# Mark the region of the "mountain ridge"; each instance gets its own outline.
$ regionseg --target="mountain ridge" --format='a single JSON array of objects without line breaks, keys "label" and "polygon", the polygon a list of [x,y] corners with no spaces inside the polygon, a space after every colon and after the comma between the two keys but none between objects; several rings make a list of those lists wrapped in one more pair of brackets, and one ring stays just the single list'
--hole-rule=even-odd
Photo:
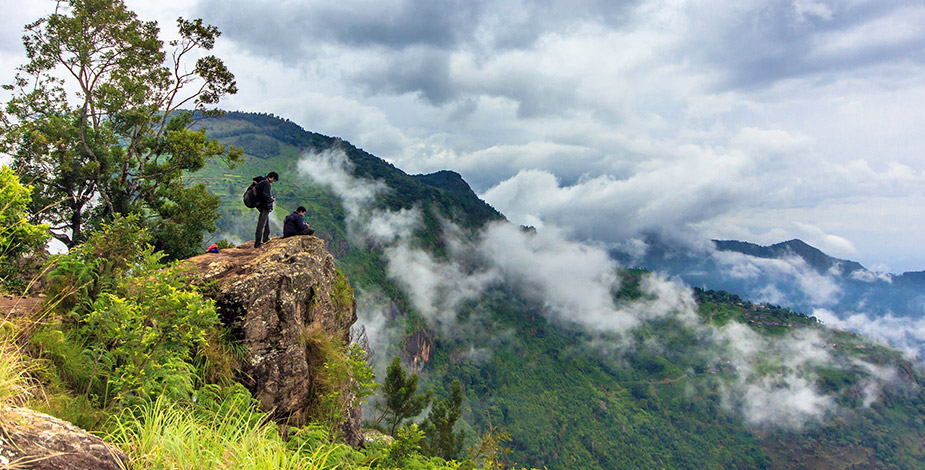
[{"label": "mountain ridge", "polygon": [[841,268],[845,274],[867,269],[858,262],[833,257],[799,239],[795,238],[790,240],[766,246],[753,243],[735,240],[711,240],[719,251],[732,251],[763,258],[781,258],[791,255],[799,256],[811,266],[820,272],[824,272],[836,267]]}]

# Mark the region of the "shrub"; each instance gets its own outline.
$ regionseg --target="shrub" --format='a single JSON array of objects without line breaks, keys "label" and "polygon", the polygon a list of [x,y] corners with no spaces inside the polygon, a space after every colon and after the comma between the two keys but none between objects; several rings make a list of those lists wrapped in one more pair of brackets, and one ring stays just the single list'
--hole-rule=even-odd
[{"label": "shrub", "polygon": [[27,221],[27,208],[31,200],[32,187],[21,184],[17,175],[8,167],[4,165],[0,169],[0,284],[8,288],[13,287],[21,287],[22,281],[17,277],[18,272],[15,261],[23,255],[41,248],[48,239],[47,225],[33,225]]},{"label": "shrub", "polygon": [[216,329],[219,319],[213,302],[190,288],[188,276],[177,267],[169,268],[160,262],[161,254],[153,250],[146,230],[139,228],[136,216],[119,219],[93,233],[85,244],[58,258],[50,275],[51,297],[66,320],[39,337],[40,352],[54,361],[66,382],[104,407],[117,402],[120,406],[161,395],[177,400],[189,400],[198,380],[193,359],[197,351],[207,348],[207,333]]}]

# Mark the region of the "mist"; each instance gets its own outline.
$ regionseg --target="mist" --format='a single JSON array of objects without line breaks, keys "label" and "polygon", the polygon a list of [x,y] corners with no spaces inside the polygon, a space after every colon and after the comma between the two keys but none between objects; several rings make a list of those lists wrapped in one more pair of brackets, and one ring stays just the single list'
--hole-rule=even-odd
[{"label": "mist", "polygon": [[[696,331],[702,342],[703,367],[722,365],[728,372],[718,379],[724,408],[754,428],[772,427],[799,430],[839,413],[836,396],[817,390],[815,370],[821,367],[865,371],[864,407],[876,401],[884,384],[895,380],[895,375],[864,362],[844,363],[835,360],[821,331],[799,328],[769,340],[746,325],[734,322],[720,327],[702,322],[690,287],[679,281],[657,273],[643,274],[639,288],[643,295],[636,301],[614,300],[620,285],[619,265],[605,244],[574,240],[570,232],[544,222],[539,230],[529,230],[505,221],[490,223],[473,235],[444,220],[441,234],[446,241],[446,256],[438,258],[420,246],[412,234],[422,223],[422,207],[393,211],[375,208],[374,199],[390,190],[384,183],[359,179],[351,175],[352,165],[342,151],[305,154],[298,167],[300,174],[328,187],[340,197],[347,215],[348,236],[355,242],[380,247],[387,264],[387,276],[400,289],[432,330],[457,339],[478,330],[478,322],[490,322],[490,312],[468,311],[463,320],[460,310],[495,286],[509,286],[536,304],[547,321],[586,334],[591,344],[618,352],[640,347],[659,348],[657,336],[644,345],[633,343],[631,331],[650,322],[669,320]],[[834,302],[840,289],[824,275],[811,271],[800,258],[779,260],[753,259],[717,252],[715,258],[735,278],[756,279],[770,271],[792,279],[819,303]],[[398,313],[382,293],[359,291],[359,317],[365,328],[374,354],[383,355],[403,335]],[[482,360],[490,355],[491,340],[470,347],[468,358]],[[492,329],[491,338],[503,342],[506,331]],[[784,294],[768,289],[765,293],[769,302]]]}]

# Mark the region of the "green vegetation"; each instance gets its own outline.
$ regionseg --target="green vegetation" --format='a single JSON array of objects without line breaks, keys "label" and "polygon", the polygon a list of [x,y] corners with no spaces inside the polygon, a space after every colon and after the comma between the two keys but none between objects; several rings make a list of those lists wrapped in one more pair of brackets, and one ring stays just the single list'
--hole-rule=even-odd
[{"label": "green vegetation", "polygon": [[[223,97],[236,92],[234,77],[218,57],[201,54],[211,49],[220,31],[197,20],[178,19],[179,40],[170,42],[171,54],[165,52],[157,23],[140,21],[120,0],[71,0],[59,3],[55,13],[27,25],[23,42],[29,62],[19,67],[14,84],[4,87],[13,94],[0,118],[0,150],[12,155],[15,170],[35,188],[31,206],[34,219],[49,222],[56,238],[72,248],[86,240],[87,231],[122,215],[137,214],[152,234],[156,248],[177,259],[198,253],[203,231],[214,231],[219,201],[201,185],[187,186],[183,177],[211,160],[236,161],[240,153],[206,137],[203,132],[192,130],[193,114],[180,109],[187,106],[203,113]],[[190,64],[190,57],[203,55]]]},{"label": "green vegetation", "polygon": [[147,231],[139,226],[137,217],[131,216],[102,227],[91,235],[88,241],[55,260],[54,268],[49,275],[50,286],[48,293],[61,318],[43,325],[31,339],[35,354],[52,362],[61,371],[58,375],[71,390],[81,391],[87,400],[102,409],[119,409],[163,396],[178,402],[192,397],[198,385],[193,359],[206,344],[206,335],[219,324],[213,303],[189,288],[189,279],[177,268],[170,269],[158,261],[162,255],[153,251]]},{"label": "green vegetation", "polygon": [[[0,389],[2,404],[22,403],[63,418],[102,435],[123,448],[131,458],[132,468],[172,468],[348,469],[383,468],[476,468],[472,461],[456,462],[422,455],[417,426],[395,428],[395,439],[390,443],[371,444],[361,451],[337,443],[342,413],[366,400],[377,388],[364,351],[356,345],[344,348],[340,340],[318,331],[306,332],[306,345],[312,353],[317,404],[311,426],[290,429],[288,435],[280,436],[278,425],[267,417],[246,388],[234,381],[235,347],[226,343],[214,304],[193,287],[184,269],[160,263],[161,254],[154,251],[147,232],[135,216],[117,219],[89,235],[87,242],[53,259],[45,316],[53,320],[33,323],[0,341]],[[22,338],[29,338],[28,352],[17,350],[13,345]],[[22,355],[31,355],[31,371]],[[346,296],[352,292],[345,290],[336,295]]]},{"label": "green vegetation", "polygon": [[454,380],[451,385],[450,396],[436,403],[424,423],[425,442],[424,447],[426,453],[448,459],[457,459],[463,450],[466,435],[464,431],[454,431],[457,422],[461,418],[462,394],[462,386],[458,380]]},{"label": "green vegetation", "polygon": [[43,246],[48,237],[46,233],[47,226],[30,224],[27,218],[29,213],[27,209],[31,201],[32,188],[21,184],[17,175],[8,167],[4,165],[0,167],[0,290],[23,287],[24,282],[20,275],[21,265],[18,263],[23,255],[34,252]]},{"label": "green vegetation", "polygon": [[417,393],[419,376],[415,373],[406,376],[399,357],[395,357],[390,365],[382,388],[384,401],[377,404],[377,409],[381,414],[390,435],[395,435],[397,429],[403,425],[405,421],[418,415],[429,404],[432,394],[430,390],[420,394]]}]

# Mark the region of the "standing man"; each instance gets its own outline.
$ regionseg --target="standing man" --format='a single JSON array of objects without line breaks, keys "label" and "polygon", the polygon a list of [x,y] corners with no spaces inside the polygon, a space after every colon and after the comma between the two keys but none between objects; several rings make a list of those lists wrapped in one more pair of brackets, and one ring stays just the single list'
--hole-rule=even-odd
[{"label": "standing man", "polygon": [[258,176],[253,179],[256,185],[256,203],[255,208],[258,209],[259,213],[255,236],[254,248],[260,248],[263,243],[269,241],[269,232],[268,219],[269,213],[273,210],[273,206],[275,199],[272,195],[271,190],[271,184],[279,180],[277,172],[269,172],[266,177]]}]

